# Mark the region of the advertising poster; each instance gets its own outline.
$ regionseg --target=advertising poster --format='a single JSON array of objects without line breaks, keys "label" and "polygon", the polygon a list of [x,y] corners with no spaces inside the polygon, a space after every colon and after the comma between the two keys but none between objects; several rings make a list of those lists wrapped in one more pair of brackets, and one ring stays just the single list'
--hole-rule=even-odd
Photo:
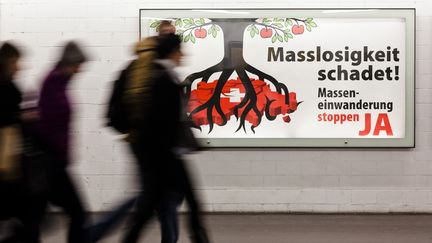
[{"label": "advertising poster", "polygon": [[407,36],[412,30],[404,16],[355,14],[351,16],[346,13],[327,16],[316,11],[297,11],[290,15],[290,11],[269,11],[253,13],[237,10],[217,12],[209,10],[187,11],[182,14],[175,11],[162,11],[164,16],[157,16],[145,10],[141,10],[141,37],[156,35],[161,21],[168,20],[176,27],[176,32],[183,39],[184,64],[176,70],[183,81],[191,83],[186,89],[186,96],[188,101],[187,112],[195,127],[194,132],[197,137],[206,140],[209,145],[216,141],[235,141],[232,145],[245,146],[264,146],[269,143],[278,146],[413,146],[411,121],[411,100],[415,96],[407,91],[414,81],[412,55]]}]

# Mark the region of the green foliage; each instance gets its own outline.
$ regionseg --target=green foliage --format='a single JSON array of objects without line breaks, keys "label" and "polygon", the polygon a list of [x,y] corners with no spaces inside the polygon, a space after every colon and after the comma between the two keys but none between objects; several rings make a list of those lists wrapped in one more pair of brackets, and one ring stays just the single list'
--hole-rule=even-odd
[{"label": "green foliage", "polygon": [[216,25],[212,24],[210,28],[208,30],[208,34],[212,36],[214,37],[212,38],[216,38],[218,33],[219,30],[220,32],[220,28]]},{"label": "green foliage", "polygon": [[[197,39],[195,35],[195,30],[199,28],[205,29],[210,36],[216,38],[221,29],[220,27],[216,25],[211,23],[208,19],[202,18],[174,18],[173,23],[176,28],[176,34],[178,34],[183,42],[187,42],[196,43]],[[150,23],[150,28],[154,29],[159,32],[160,20],[156,20]]]},{"label": "green foliage", "polygon": [[157,21],[153,21],[150,25],[150,28],[155,28],[159,27],[159,26],[161,22],[160,20],[155,20]]},{"label": "green foliage", "polygon": [[[264,18],[257,21],[257,23],[249,25],[246,29],[249,33],[250,37],[260,36],[260,30],[257,25],[272,29],[274,31],[271,39],[272,43],[279,42],[287,42],[295,37],[290,33],[293,25],[304,25],[307,31],[311,32],[313,28],[317,28],[317,25],[311,17],[305,19],[289,18]],[[196,37],[194,31],[198,28],[206,28],[208,36],[216,38],[221,29],[218,25],[212,24],[208,19],[202,18],[174,18],[174,24],[176,28],[176,34],[179,35],[183,42],[187,42],[196,43]],[[159,30],[161,20],[155,20],[150,23],[150,28],[160,31]]]},{"label": "green foliage", "polygon": [[304,23],[307,31],[311,32],[313,30],[311,29],[317,27],[317,25],[313,20],[313,18],[307,18],[305,22]]},{"label": "green foliage", "polygon": [[249,31],[251,38],[254,38],[256,34],[257,36],[259,33],[259,29],[257,28],[255,24],[251,24],[253,25],[248,26],[246,30]]},{"label": "green foliage", "polygon": [[[318,26],[313,20],[313,18],[300,19],[294,18],[268,18],[268,17],[255,21],[258,22],[247,27],[246,31],[248,31],[252,39],[253,38],[258,35],[260,35],[260,31],[257,27],[257,25],[263,26],[263,28],[271,29],[273,30],[273,34],[271,39],[272,43],[281,42],[287,42],[291,39],[294,39],[294,35],[290,33],[292,26],[297,25],[304,25],[307,31],[311,32],[313,27],[314,28]],[[268,36],[262,36],[262,38],[266,38]]]}]

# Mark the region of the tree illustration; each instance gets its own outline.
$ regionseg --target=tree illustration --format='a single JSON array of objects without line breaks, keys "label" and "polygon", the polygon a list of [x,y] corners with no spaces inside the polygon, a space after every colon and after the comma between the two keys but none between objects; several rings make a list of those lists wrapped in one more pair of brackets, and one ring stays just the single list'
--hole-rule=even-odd
[{"label": "tree illustration", "polygon": [[[215,38],[222,32],[224,40],[224,57],[220,62],[201,71],[190,74],[185,81],[192,83],[198,80],[200,84],[206,85],[213,74],[220,73],[219,78],[213,82],[211,93],[208,99],[198,105],[192,107],[189,111],[190,118],[194,121],[198,114],[205,113],[205,122],[196,123],[196,128],[200,129],[200,125],[208,124],[210,133],[213,129],[215,124],[222,126],[226,124],[231,114],[235,116],[239,123],[236,132],[242,129],[246,132],[246,120],[251,123],[251,130],[255,133],[255,128],[260,124],[263,116],[270,120],[274,120],[278,115],[284,113],[279,109],[271,109],[272,103],[277,102],[275,97],[270,95],[259,96],[257,87],[264,88],[263,84],[271,84],[283,99],[283,103],[287,106],[286,113],[293,113],[297,106],[297,101],[293,101],[295,94],[291,94],[285,84],[280,82],[269,74],[257,69],[245,61],[243,57],[243,39],[246,30],[251,38],[259,38],[268,39],[273,43],[279,42],[283,43],[303,34],[305,30],[310,31],[318,25],[310,18],[303,19],[295,18],[269,18],[253,19],[247,18],[243,19],[237,18],[226,19],[184,18],[173,19],[173,24],[176,28],[176,32],[181,38],[183,42],[196,43],[198,39]],[[237,76],[245,92],[244,97],[237,103],[230,108],[231,112],[221,106],[221,97],[226,97],[224,86],[231,82],[230,78],[234,72]],[[158,31],[160,20],[151,22],[150,27]],[[192,85],[188,85],[185,96],[190,99]],[[290,122],[290,117],[284,117],[285,122]],[[249,75],[255,75],[258,79],[257,81]]]}]

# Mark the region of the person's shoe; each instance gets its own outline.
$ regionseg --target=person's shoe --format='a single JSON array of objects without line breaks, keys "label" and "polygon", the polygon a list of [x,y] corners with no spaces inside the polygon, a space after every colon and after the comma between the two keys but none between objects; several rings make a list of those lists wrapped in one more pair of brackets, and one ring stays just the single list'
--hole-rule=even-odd
[{"label": "person's shoe", "polygon": [[206,232],[205,228],[201,228],[197,230],[194,230],[194,234],[190,237],[193,243],[210,243],[207,232]]}]

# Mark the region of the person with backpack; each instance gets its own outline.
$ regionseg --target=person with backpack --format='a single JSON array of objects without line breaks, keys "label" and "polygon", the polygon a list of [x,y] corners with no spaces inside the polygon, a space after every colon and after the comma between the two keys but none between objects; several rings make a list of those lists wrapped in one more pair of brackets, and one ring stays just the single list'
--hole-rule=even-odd
[{"label": "person with backpack", "polygon": [[[147,44],[145,49],[154,51],[156,46],[157,58],[152,63],[148,63],[148,59],[136,64],[137,69],[133,69],[131,75],[130,88],[126,93],[126,99],[129,103],[130,130],[129,139],[132,149],[137,159],[142,187],[142,192],[137,205],[137,211],[131,219],[131,226],[122,242],[136,242],[143,227],[156,211],[161,225],[162,243],[173,243],[178,241],[177,208],[185,196],[187,190],[192,190],[189,176],[179,153],[181,147],[179,134],[183,134],[185,127],[183,122],[184,110],[182,96],[182,86],[172,68],[180,64],[182,53],[180,47],[181,41],[177,35],[169,34],[155,38],[146,39],[143,44]],[[200,241],[195,236],[193,242],[209,242],[205,234],[205,241]]]},{"label": "person with backpack", "polygon": [[[150,65],[156,56],[153,47],[155,42],[150,38],[137,42],[134,48],[134,54],[136,58],[127,64],[125,68],[121,71],[117,78],[113,83],[111,95],[109,96],[108,105],[105,117],[107,121],[106,126],[110,127],[119,134],[124,135],[125,142],[130,141],[131,130],[130,117],[133,114],[130,110],[127,94],[129,92],[136,93],[145,86],[141,81],[146,79],[147,76],[142,74],[142,71],[150,72]],[[127,199],[111,210],[92,224],[85,228],[89,233],[91,242],[96,242],[103,238],[110,231],[126,216],[128,211],[134,206],[137,200],[137,195]],[[138,71],[140,76],[144,78],[138,82],[132,82],[132,71]]]}]

